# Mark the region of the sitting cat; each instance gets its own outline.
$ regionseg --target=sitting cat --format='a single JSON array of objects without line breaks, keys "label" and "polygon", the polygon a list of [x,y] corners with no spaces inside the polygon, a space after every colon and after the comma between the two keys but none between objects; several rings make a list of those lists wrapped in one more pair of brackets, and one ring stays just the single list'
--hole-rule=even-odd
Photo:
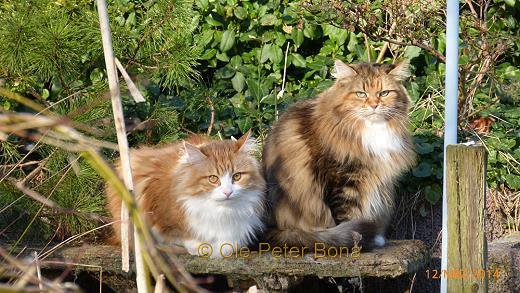
[{"label": "sitting cat", "polygon": [[[154,231],[170,243],[179,243],[185,247],[190,254],[198,254],[198,247],[203,243],[209,243],[213,249],[212,258],[221,256],[220,249],[222,245],[222,256],[230,255],[231,245],[246,246],[253,242],[257,234],[263,229],[262,216],[264,209],[264,196],[265,182],[261,174],[260,165],[250,153],[257,147],[249,132],[237,140],[212,140],[199,136],[193,136],[184,142],[153,148],[144,148],[131,151],[131,165],[136,194],[141,209],[145,214],[145,218]],[[120,241],[120,215],[121,199],[109,185],[107,189],[108,207],[115,221],[113,226],[116,241]]]},{"label": "sitting cat", "polygon": [[353,246],[358,240],[363,247],[383,246],[385,241],[383,236],[394,207],[393,188],[399,176],[414,164],[415,156],[408,128],[408,115],[409,97],[401,82],[410,76],[407,62],[389,65],[373,64],[356,64],[348,65],[338,60],[335,63],[335,82],[330,88],[313,99],[297,102],[288,109],[275,124],[266,141],[263,153],[264,172],[267,184],[267,198],[271,210],[268,219],[267,239],[280,245],[308,246],[312,249],[316,243],[332,246]]}]

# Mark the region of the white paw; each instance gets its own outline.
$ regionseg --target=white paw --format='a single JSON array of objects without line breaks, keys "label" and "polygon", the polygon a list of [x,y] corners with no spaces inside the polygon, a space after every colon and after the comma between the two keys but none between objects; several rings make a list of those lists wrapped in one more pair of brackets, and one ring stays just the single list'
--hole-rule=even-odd
[{"label": "white paw", "polygon": [[201,242],[197,240],[191,239],[189,240],[184,240],[183,242],[183,246],[185,247],[189,254],[199,256],[201,256],[202,242]]},{"label": "white paw", "polygon": [[218,257],[225,257],[223,258],[232,257],[234,254],[234,248],[231,243],[225,242],[224,242],[218,245]]},{"label": "white paw", "polygon": [[374,238],[374,245],[378,247],[380,247],[384,246],[386,242],[384,236],[382,235],[376,235]]}]

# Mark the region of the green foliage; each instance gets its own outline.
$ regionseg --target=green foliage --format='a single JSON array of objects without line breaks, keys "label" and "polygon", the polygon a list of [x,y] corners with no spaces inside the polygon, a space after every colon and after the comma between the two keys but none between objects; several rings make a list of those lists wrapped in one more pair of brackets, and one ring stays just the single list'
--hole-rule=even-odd
[{"label": "green foliage", "polygon": [[88,38],[98,33],[95,23],[82,13],[73,14],[63,9],[57,9],[53,7],[46,1],[8,1],[1,10],[0,23],[0,61],[7,77],[17,78],[18,83],[28,81],[27,86],[37,87],[36,83],[48,81],[54,77],[62,82],[68,82],[79,77],[84,66],[83,62],[87,56],[84,48],[92,49],[89,53],[93,54],[92,58],[98,58],[102,55],[99,50],[101,46],[100,41]]},{"label": "green foliage", "polygon": [[[84,0],[70,1],[29,0],[24,2],[10,1],[0,3],[0,84],[34,99],[52,111],[67,118],[77,125],[84,125],[79,129],[97,138],[116,142],[109,99],[97,12],[93,1]],[[124,107],[129,123],[129,139],[132,144],[149,144],[179,139],[180,126],[176,109],[161,102],[164,96],[160,91],[174,91],[176,87],[186,84],[199,76],[195,68],[198,50],[191,40],[193,30],[191,2],[182,0],[157,3],[113,0],[109,2],[109,11],[112,21],[115,54],[132,76],[137,76],[136,81],[147,101],[137,106],[123,88]],[[9,226],[10,237],[32,238],[36,233],[44,240],[53,235],[63,238],[92,229],[100,224],[98,218],[92,218],[92,214],[103,215],[105,202],[103,192],[103,181],[88,165],[74,154],[10,135],[7,140],[0,141],[0,178],[7,174],[19,180],[26,178],[26,186],[55,202],[62,210],[57,212],[45,207],[15,190],[10,182],[0,179],[1,193],[0,206],[2,210],[0,221]],[[0,97],[1,111],[32,111],[12,101]],[[139,121],[135,126],[130,121]],[[23,158],[20,166],[16,164]]]},{"label": "green foliage", "polygon": [[[334,58],[341,58],[349,62],[355,60],[366,60],[361,34],[348,31],[327,23],[316,23],[312,12],[301,9],[301,2],[273,1],[263,4],[259,2],[218,0],[220,1],[196,1],[200,14],[200,21],[195,41],[203,50],[201,56],[201,74],[209,81],[213,99],[217,99],[218,109],[215,113],[215,130],[225,136],[236,135],[252,127],[261,133],[266,132],[278,113],[295,100],[314,96],[332,84],[328,74]],[[286,58],[288,71],[284,94],[276,98],[282,86]],[[193,95],[187,94],[184,103],[189,105],[196,103],[187,99]],[[206,120],[201,125],[208,125],[209,115],[204,115]],[[197,109],[188,106],[190,112]]]},{"label": "green foliage", "polygon": [[194,67],[198,65],[198,47],[193,45],[191,39],[192,33],[195,28],[192,18],[192,2],[188,0],[162,1],[139,1],[115,0],[109,2],[109,13],[112,20],[113,38],[115,55],[122,60],[126,60],[128,64],[136,65],[135,69],[140,72],[144,69],[152,70],[152,79],[166,88],[173,88],[177,86],[184,85],[200,76]]},{"label": "green foliage", "polygon": [[482,116],[495,117],[503,122],[493,124],[493,129],[491,133],[484,138],[484,142],[488,150],[488,183],[490,187],[502,189],[507,188],[516,190],[520,189],[520,108],[516,107],[511,108],[501,104],[482,112]]}]

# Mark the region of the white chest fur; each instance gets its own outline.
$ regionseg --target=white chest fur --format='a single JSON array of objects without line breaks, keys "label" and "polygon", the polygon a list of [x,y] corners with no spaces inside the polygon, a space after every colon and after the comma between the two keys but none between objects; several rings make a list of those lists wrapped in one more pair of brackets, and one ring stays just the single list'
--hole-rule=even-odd
[{"label": "white chest fur", "polygon": [[403,142],[401,138],[391,129],[385,121],[365,121],[365,127],[362,134],[362,143],[364,148],[374,155],[384,159],[389,159],[392,152],[398,152],[402,150],[403,146]]},{"label": "white chest fur", "polygon": [[210,243],[215,249],[226,243],[234,245],[243,246],[250,244],[254,239],[255,233],[262,229],[263,225],[261,219],[260,207],[262,203],[261,191],[256,194],[245,194],[231,204],[227,203],[218,204],[203,197],[198,197],[182,198],[181,201],[186,211],[186,222],[192,235],[194,241]]}]

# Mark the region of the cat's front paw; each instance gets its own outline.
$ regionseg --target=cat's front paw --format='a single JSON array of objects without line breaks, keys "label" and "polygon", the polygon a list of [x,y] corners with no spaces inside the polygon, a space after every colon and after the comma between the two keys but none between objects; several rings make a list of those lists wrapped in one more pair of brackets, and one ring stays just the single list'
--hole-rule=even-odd
[{"label": "cat's front paw", "polygon": [[221,258],[227,256],[232,255],[234,249],[229,245],[222,245],[217,243],[213,243],[203,242],[196,240],[193,239],[189,240],[184,240],[183,246],[184,246],[189,254],[205,258]]},{"label": "cat's front paw", "polygon": [[197,240],[191,239],[189,240],[184,240],[183,245],[186,249],[189,254],[191,255],[203,257],[207,257],[211,256],[212,252],[212,249],[210,245],[209,246],[204,243]]},{"label": "cat's front paw", "polygon": [[381,247],[385,246],[386,242],[385,237],[382,235],[379,234],[374,237],[374,246],[377,247]]},{"label": "cat's front paw", "polygon": [[218,257],[221,258],[225,258],[232,257],[234,254],[234,247],[232,243],[230,242],[224,242],[220,244],[218,244]]}]

